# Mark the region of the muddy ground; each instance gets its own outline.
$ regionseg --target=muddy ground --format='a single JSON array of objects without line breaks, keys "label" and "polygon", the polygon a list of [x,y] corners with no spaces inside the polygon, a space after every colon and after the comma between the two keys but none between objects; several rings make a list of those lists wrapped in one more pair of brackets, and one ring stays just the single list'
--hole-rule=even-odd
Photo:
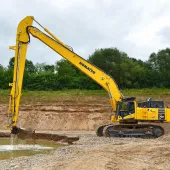
[{"label": "muddy ground", "polygon": [[[21,105],[18,125],[26,128],[31,127],[39,131],[45,131],[76,136],[80,136],[80,140],[73,145],[67,146],[55,151],[48,155],[37,155],[29,157],[24,157],[0,161],[0,169],[33,169],[40,170],[38,169],[76,170],[74,169],[93,170],[134,170],[170,170],[170,134],[157,139],[147,139],[125,138],[112,138],[96,137],[94,130],[98,125],[104,124],[110,122],[110,117],[112,114],[111,108],[109,103],[107,97],[75,96],[71,97],[60,97],[54,102],[28,102]],[[7,104],[0,104],[0,130],[6,129],[7,119]],[[170,101],[170,96],[163,96],[164,101]]]}]

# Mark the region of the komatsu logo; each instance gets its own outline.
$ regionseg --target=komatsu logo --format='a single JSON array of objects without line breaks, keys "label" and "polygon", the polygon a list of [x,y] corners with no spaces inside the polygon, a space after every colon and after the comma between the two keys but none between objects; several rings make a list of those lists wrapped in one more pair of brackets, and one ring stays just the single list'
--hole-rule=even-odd
[{"label": "komatsu logo", "polygon": [[95,74],[95,71],[91,68],[90,68],[83,63],[81,61],[79,64],[81,65],[92,73]]}]

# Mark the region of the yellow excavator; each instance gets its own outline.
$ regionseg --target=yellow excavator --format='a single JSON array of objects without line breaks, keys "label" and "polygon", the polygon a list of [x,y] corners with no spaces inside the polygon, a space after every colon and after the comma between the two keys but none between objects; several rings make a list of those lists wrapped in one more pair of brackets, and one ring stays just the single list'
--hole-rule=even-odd
[{"label": "yellow excavator", "polygon": [[[25,64],[27,48],[30,41],[30,35],[38,39],[67,60],[76,67],[96,82],[101,86],[108,92],[110,100],[111,105],[113,110],[113,114],[111,118],[111,124],[105,125],[98,127],[97,132],[97,136],[121,137],[125,136],[148,137],[154,137],[154,138],[162,136],[164,132],[163,124],[170,122],[170,108],[165,108],[163,101],[154,101],[150,98],[144,102],[137,103],[135,97],[124,97],[122,93],[120,92],[116,83],[112,77],[108,75],[102,70],[87,61],[74,52],[72,48],[68,46],[61,41],[53,34],[47,29],[43,27],[40,23],[35,20],[33,16],[28,16],[19,23],[17,30],[16,37],[16,46],[10,46],[10,49],[15,50],[15,57],[14,68],[13,83],[9,83],[12,87],[10,95],[10,99],[8,112],[9,122],[8,127],[11,131],[12,134],[18,134],[22,128],[17,127],[17,123],[19,110],[20,101],[22,86]],[[46,34],[38,29],[32,25],[33,21],[37,23],[46,33]]]}]

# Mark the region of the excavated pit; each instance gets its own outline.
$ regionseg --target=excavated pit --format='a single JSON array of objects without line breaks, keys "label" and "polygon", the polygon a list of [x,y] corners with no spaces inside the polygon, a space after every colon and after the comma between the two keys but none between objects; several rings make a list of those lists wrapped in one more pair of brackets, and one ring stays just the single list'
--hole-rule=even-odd
[{"label": "excavated pit", "polygon": [[22,133],[20,133],[17,135],[12,135],[8,132],[0,132],[0,160],[24,156],[30,156],[38,154],[48,154],[52,151],[64,146],[63,143],[66,144],[73,144],[73,142],[79,140],[79,137],[68,137],[64,135],[51,134],[45,133],[35,133],[37,132],[32,133],[27,131],[22,131]]}]

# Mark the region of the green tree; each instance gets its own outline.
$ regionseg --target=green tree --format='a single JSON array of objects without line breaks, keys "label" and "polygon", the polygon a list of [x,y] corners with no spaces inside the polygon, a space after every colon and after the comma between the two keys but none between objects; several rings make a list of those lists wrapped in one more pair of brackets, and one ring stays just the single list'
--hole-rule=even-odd
[{"label": "green tree", "polygon": [[64,75],[71,76],[75,76],[77,73],[77,71],[75,67],[66,60],[64,59],[62,59],[58,61],[57,60],[55,68],[58,75],[61,76],[66,76]]},{"label": "green tree", "polygon": [[67,61],[68,60],[62,59],[60,61],[56,62],[56,72],[58,76],[58,80],[57,85],[61,90],[61,88],[70,89],[98,89],[100,88],[98,84],[97,84],[87,76],[74,66]]},{"label": "green tree", "polygon": [[49,72],[42,72],[38,74],[32,74],[28,75],[28,80],[29,80],[27,84],[23,87],[26,89],[31,90],[55,90],[60,89],[57,86],[57,75],[53,73]]},{"label": "green tree", "polygon": [[[36,70],[34,65],[32,61],[31,60],[27,60],[26,58],[25,65],[25,71],[28,75],[29,74],[35,73]],[[15,60],[13,56],[12,58],[10,58],[9,62],[8,69],[12,69],[13,71],[14,65],[14,60]]]},{"label": "green tree", "polygon": [[118,85],[120,85],[122,71],[121,68],[121,64],[124,59],[128,57],[126,53],[120,51],[116,48],[107,48],[103,49],[99,49],[94,52],[89,58],[89,62],[95,65],[104,71],[109,75],[110,75],[114,78]]},{"label": "green tree", "polygon": [[170,48],[166,48],[166,49],[161,50],[156,54],[157,53],[152,53],[149,58],[148,62],[149,62],[152,68],[155,72],[157,75],[156,74],[157,78],[159,74],[160,80],[158,80],[160,85],[166,87],[170,87],[170,73],[169,75],[170,71]]},{"label": "green tree", "polygon": [[54,73],[55,69],[55,66],[53,65],[45,65],[44,68],[45,72],[50,72]]},{"label": "green tree", "polygon": [[54,73],[55,71],[55,66],[53,65],[49,65],[45,63],[36,63],[35,66],[36,73],[49,72],[50,72]]},{"label": "green tree", "polygon": [[150,75],[154,72],[151,71],[152,69],[149,64],[140,60],[134,59],[136,58],[131,58],[125,53],[120,51],[116,48],[107,48],[103,49],[99,49],[94,52],[89,58],[89,61],[93,64],[100,68],[104,71],[109,75],[114,78],[120,89],[121,88],[139,88],[146,87],[149,85],[153,84],[154,82],[153,78],[149,78],[148,75]]}]

